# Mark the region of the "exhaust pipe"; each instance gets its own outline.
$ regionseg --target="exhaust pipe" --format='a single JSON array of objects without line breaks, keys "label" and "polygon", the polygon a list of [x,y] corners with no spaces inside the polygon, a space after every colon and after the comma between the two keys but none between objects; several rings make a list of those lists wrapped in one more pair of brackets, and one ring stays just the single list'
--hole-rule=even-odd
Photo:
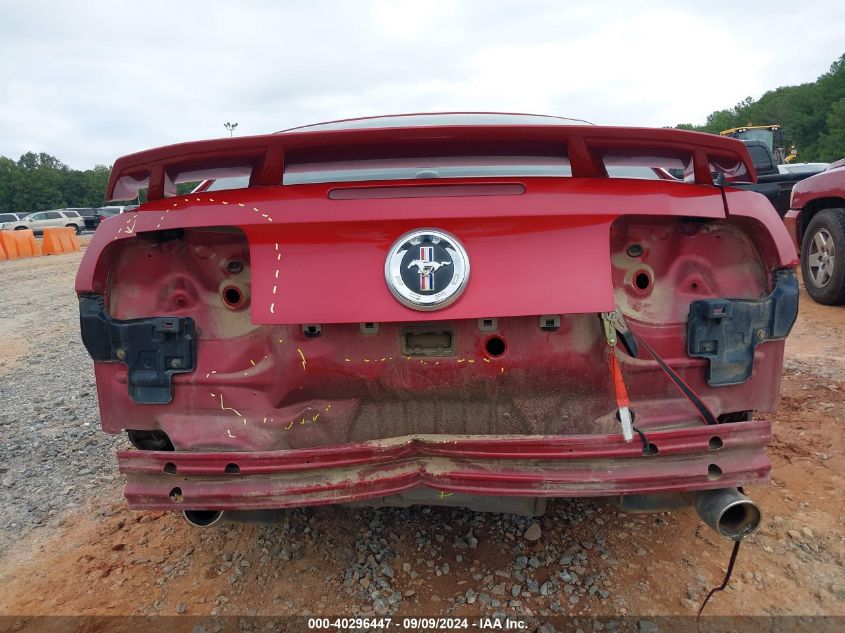
[{"label": "exhaust pipe", "polygon": [[209,527],[219,522],[223,516],[223,511],[213,510],[186,510],[182,512],[183,516],[188,523],[195,527]]},{"label": "exhaust pipe", "polygon": [[722,536],[733,541],[740,541],[754,533],[759,527],[761,520],[761,513],[759,507],[749,498],[734,488],[709,490],[698,493],[695,504],[696,509],[700,519]]}]

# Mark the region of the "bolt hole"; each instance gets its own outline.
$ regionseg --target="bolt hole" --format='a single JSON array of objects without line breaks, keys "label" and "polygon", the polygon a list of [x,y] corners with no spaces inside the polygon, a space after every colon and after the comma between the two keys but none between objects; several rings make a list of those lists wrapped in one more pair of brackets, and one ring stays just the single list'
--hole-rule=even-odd
[{"label": "bolt hole", "polygon": [[174,487],[169,494],[170,499],[175,502],[180,502],[183,500],[183,496],[181,488],[177,487]]},{"label": "bolt hole", "polygon": [[698,288],[698,283],[696,282],[692,282],[691,287],[694,291],[695,290]]},{"label": "bolt hole", "polygon": [[239,466],[233,463],[229,463],[225,468],[225,473],[230,474],[239,474],[240,470]]},{"label": "bolt hole", "polygon": [[643,247],[639,244],[631,244],[627,249],[626,253],[630,257],[635,258],[640,257],[643,253]]},{"label": "bolt hole", "polygon": [[238,274],[243,270],[244,266],[243,262],[239,260],[232,260],[227,263],[227,269],[229,273],[234,274]]},{"label": "bolt hole", "polygon": [[168,474],[176,474],[177,472],[177,468],[175,464],[171,462],[169,462],[164,465],[163,471]]},{"label": "bolt hole", "polygon": [[659,450],[657,446],[651,443],[650,443],[643,447],[642,453],[647,456],[654,455],[658,454]]},{"label": "bolt hole", "polygon": [[634,277],[634,283],[637,289],[643,291],[647,290],[650,286],[651,280],[647,272],[642,271],[637,273]]},{"label": "bolt hole", "polygon": [[710,464],[708,467],[708,478],[714,481],[720,479],[722,476],[723,472],[721,468],[715,464]]},{"label": "bolt hole", "polygon": [[499,357],[503,355],[507,348],[505,340],[498,336],[493,336],[488,339],[485,344],[485,349],[488,355],[492,357]]},{"label": "bolt hole", "polygon": [[231,307],[237,307],[241,305],[243,301],[243,296],[240,290],[232,285],[223,290],[223,296],[225,303]]},{"label": "bolt hole", "polygon": [[724,444],[721,438],[717,436],[711,437],[708,444],[710,449],[714,451],[722,448]]}]

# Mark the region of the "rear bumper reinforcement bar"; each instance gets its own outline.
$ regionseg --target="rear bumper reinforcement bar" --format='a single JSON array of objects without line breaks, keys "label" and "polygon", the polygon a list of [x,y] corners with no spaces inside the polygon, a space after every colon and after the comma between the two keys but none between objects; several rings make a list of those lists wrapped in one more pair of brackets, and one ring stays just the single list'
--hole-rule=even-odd
[{"label": "rear bumper reinforcement bar", "polygon": [[658,449],[656,454],[644,454],[641,440],[625,443],[621,435],[533,436],[416,436],[325,447],[264,452],[124,451],[118,453],[120,471],[127,476],[126,496],[131,508],[183,510],[188,509],[216,509],[225,510],[279,508],[360,501],[424,487],[447,493],[514,496],[575,497],[687,491],[740,486],[767,480],[771,466],[764,450],[771,438],[771,424],[765,420],[649,431],[648,442]]}]

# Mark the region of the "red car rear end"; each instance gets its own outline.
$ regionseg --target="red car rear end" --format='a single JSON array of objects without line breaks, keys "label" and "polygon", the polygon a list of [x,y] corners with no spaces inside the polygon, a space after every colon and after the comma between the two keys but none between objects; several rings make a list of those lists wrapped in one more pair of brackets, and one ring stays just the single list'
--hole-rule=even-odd
[{"label": "red car rear end", "polygon": [[[614,496],[625,507],[661,509],[691,500],[726,537],[741,538],[756,526],[757,509],[734,489],[767,479],[770,422],[754,413],[772,412],[777,406],[784,339],[797,315],[796,253],[781,222],[765,197],[728,187],[730,179],[754,179],[753,166],[741,141],[683,131],[595,127],[547,117],[446,115],[394,117],[328,124],[273,135],[206,141],[156,149],[118,159],[110,178],[109,198],[124,199],[147,187],[149,200],[136,211],[105,220],[88,248],[77,278],[84,343],[94,359],[103,429],[128,435],[135,448],[118,454],[130,507],[182,510],[198,525],[216,521],[220,513],[359,501],[384,504],[442,503],[537,513],[548,496]],[[173,196],[176,182],[209,179],[191,195]],[[660,168],[681,166],[688,174],[684,182],[660,178]]]}]

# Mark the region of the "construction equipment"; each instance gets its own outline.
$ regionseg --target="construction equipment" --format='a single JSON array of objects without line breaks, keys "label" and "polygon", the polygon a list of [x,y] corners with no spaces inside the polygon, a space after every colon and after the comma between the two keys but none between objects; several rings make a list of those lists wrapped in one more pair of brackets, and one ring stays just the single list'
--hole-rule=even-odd
[{"label": "construction equipment", "polygon": [[784,137],[781,125],[765,125],[757,126],[749,124],[748,126],[727,129],[720,132],[720,135],[735,138],[742,140],[758,140],[766,143],[780,164],[787,164],[795,160],[797,156],[797,151],[794,146],[790,147],[787,153],[784,147]]}]

